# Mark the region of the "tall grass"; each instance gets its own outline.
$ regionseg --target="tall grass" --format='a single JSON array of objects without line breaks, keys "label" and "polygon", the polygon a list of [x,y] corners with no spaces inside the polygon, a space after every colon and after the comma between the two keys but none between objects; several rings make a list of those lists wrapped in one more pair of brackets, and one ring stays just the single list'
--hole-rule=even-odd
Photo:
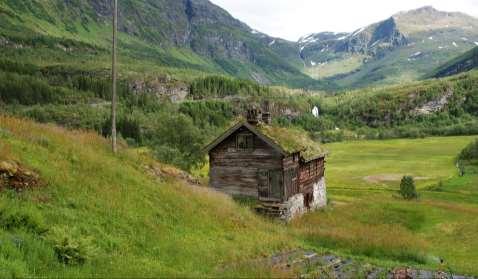
[{"label": "tall grass", "polygon": [[[293,222],[293,226],[298,232],[303,237],[313,246],[324,247],[333,250],[339,250],[353,255],[404,262],[419,264],[423,264],[427,263],[427,258],[426,253],[428,246],[427,242],[419,238],[399,220],[393,220],[390,216],[376,221],[377,215],[375,211],[370,209],[370,205],[364,202],[339,207],[332,210],[306,216]],[[377,210],[387,211],[387,209],[379,208]],[[399,217],[407,217],[405,214]]]},{"label": "tall grass", "polygon": [[[46,187],[24,193],[19,196],[0,192],[0,204],[16,204],[18,211],[6,211],[1,207],[0,222],[0,237],[13,244],[0,249],[0,259],[3,275],[27,277],[43,276],[52,277],[104,277],[209,276],[222,272],[220,267],[272,254],[283,249],[297,245],[297,241],[291,238],[283,228],[263,220],[248,209],[237,205],[229,197],[201,188],[195,188],[173,176],[154,177],[145,170],[155,160],[124,148],[117,157],[111,155],[108,140],[90,132],[73,132],[51,125],[42,125],[0,115],[0,127],[6,132],[1,137],[2,154],[13,154],[16,159],[38,171],[46,183]],[[70,247],[79,247],[72,255],[79,255],[79,261],[66,265],[60,257]],[[233,272],[230,276],[255,273],[246,265]],[[44,232],[39,232],[35,229],[37,222],[48,229]],[[27,216],[12,221],[9,216]],[[16,240],[23,245],[15,246]]]}]

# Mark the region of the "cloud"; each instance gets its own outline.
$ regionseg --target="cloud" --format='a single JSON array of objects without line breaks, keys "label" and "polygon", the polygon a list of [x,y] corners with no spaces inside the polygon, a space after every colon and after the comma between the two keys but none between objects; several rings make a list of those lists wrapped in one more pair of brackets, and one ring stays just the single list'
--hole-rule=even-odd
[{"label": "cloud", "polygon": [[448,11],[461,11],[478,17],[478,0],[406,0],[394,1],[372,0],[286,0],[210,0],[214,3],[226,9],[235,17],[245,22],[253,28],[270,35],[296,41],[302,35],[323,31],[349,32],[366,25],[386,18],[400,11],[409,10],[430,5],[438,9]]}]

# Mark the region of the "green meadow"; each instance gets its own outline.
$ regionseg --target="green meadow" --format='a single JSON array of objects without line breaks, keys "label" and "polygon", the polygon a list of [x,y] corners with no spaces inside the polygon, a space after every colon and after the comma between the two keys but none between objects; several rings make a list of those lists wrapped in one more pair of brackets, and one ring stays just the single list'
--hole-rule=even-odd
[{"label": "green meadow", "polygon": [[[238,204],[230,198],[201,187],[191,186],[178,169],[156,162],[145,149],[129,149],[123,142],[120,154],[115,157],[110,152],[107,140],[91,132],[70,131],[63,128],[2,116],[0,120],[0,161],[15,161],[40,174],[41,186],[19,193],[4,190],[0,196],[0,278],[35,277],[152,277],[160,275],[171,277],[263,277],[292,276],[253,260],[300,248],[313,249],[320,253],[332,253],[384,267],[411,266],[433,269],[443,268],[462,274],[478,275],[478,258],[476,233],[478,229],[478,176],[472,171],[459,178],[453,159],[474,138],[470,137],[454,137],[405,140],[347,142],[325,145],[329,152],[327,175],[330,204],[326,209],[306,215],[286,225],[257,216],[245,205]],[[420,198],[415,201],[405,201],[397,196],[399,177],[404,174],[427,178],[418,181]],[[446,263],[440,266],[440,258]]]},{"label": "green meadow", "polygon": [[[327,164],[328,193],[332,205],[324,211],[310,214],[294,222],[293,227],[299,230],[311,246],[324,247],[347,254],[360,255],[377,259],[384,265],[389,265],[384,260],[396,260],[416,266],[437,268],[441,267],[449,271],[465,274],[478,274],[478,240],[475,235],[478,230],[478,176],[474,168],[461,178],[454,164],[458,153],[472,141],[475,137],[445,137],[408,140],[363,141],[330,144],[325,147],[330,151]],[[415,177],[419,193],[419,200],[405,201],[397,194],[402,175],[411,175]],[[440,260],[444,261],[443,265],[439,264]]]},{"label": "green meadow", "polygon": [[454,166],[456,158],[460,151],[470,143],[475,137],[435,137],[420,139],[406,139],[384,140],[361,141],[327,144],[326,148],[328,152],[327,176],[328,180],[328,186],[332,188],[369,189],[382,189],[397,190],[401,179],[403,175],[413,175],[416,179],[418,188],[422,188],[434,183],[451,178],[457,174],[457,170]]}]

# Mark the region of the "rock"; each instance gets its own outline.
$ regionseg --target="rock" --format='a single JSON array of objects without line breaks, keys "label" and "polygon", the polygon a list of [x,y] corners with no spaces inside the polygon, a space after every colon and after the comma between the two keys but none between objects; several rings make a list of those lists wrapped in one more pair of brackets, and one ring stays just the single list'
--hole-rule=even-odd
[{"label": "rock", "polygon": [[422,107],[414,109],[414,113],[420,115],[425,115],[441,111],[448,103],[450,98],[452,97],[454,93],[452,89],[450,89],[445,92],[445,94],[438,99],[430,101],[431,102],[425,103]]},{"label": "rock", "polygon": [[129,88],[136,94],[151,94],[161,98],[165,97],[170,99],[173,102],[180,102],[186,99],[186,98],[189,93],[189,87],[188,85],[177,80],[173,79],[168,75],[163,75],[150,79],[146,80],[144,79],[140,80],[136,80],[130,83]]},{"label": "rock", "polygon": [[7,161],[1,161],[0,164],[0,173],[7,174],[8,176],[12,176],[16,174],[18,170],[18,167],[16,163]]},{"label": "rock", "polygon": [[8,189],[12,189],[18,192],[24,191],[24,189],[37,187],[41,185],[40,178],[38,174],[32,171],[27,169],[16,162],[10,161],[0,161],[0,190],[7,188]]}]

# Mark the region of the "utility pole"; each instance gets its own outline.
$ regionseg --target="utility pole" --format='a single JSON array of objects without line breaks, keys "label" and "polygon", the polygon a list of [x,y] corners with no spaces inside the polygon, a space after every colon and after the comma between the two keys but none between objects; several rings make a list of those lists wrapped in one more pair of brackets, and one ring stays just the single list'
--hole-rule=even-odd
[{"label": "utility pole", "polygon": [[117,61],[117,40],[118,18],[118,0],[113,0],[113,35],[112,58],[112,99],[111,114],[112,128],[111,132],[112,142],[112,149],[113,153],[117,154],[117,142],[116,119],[117,95],[117,71],[116,67]]}]

